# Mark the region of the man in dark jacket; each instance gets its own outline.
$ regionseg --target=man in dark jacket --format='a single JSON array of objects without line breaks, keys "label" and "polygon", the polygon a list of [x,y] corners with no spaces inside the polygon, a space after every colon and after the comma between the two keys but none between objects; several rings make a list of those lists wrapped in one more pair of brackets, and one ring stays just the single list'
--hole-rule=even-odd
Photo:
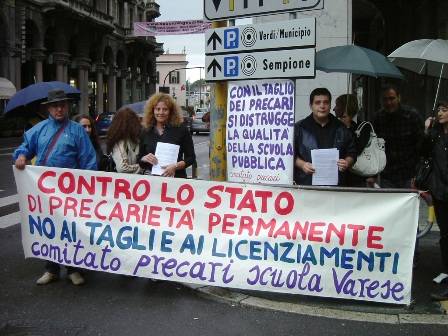
[{"label": "man in dark jacket", "polygon": [[411,188],[411,181],[415,174],[415,169],[420,155],[418,155],[424,132],[424,124],[423,120],[416,110],[410,107],[401,104],[400,93],[396,87],[388,85],[383,89],[382,98],[383,107],[377,114],[374,120],[374,128],[377,135],[385,140],[385,144],[387,164],[384,170],[381,174],[380,185],[384,188]]},{"label": "man in dark jacket", "polygon": [[356,149],[352,135],[345,125],[334,116],[330,114],[331,100],[331,93],[325,88],[315,88],[310,95],[310,106],[312,113],[306,118],[295,124],[294,143],[295,141],[295,161],[294,180],[296,184],[305,185],[312,185],[312,175],[316,172],[311,161],[311,150],[316,149],[323,149],[336,148],[339,152],[339,158],[337,165],[339,172],[339,180],[338,185],[344,185],[344,173],[354,164],[356,157]]}]

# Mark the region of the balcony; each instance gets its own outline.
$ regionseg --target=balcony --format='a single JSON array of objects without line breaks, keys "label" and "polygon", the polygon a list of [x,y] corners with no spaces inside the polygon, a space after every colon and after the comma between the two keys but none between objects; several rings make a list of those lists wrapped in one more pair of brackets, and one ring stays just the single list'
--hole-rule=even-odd
[{"label": "balcony", "polygon": [[146,2],[145,10],[147,18],[148,19],[152,19],[156,18],[160,16],[160,11],[159,9],[160,7],[157,3],[153,2],[148,2],[147,4]]},{"label": "balcony", "polygon": [[113,22],[113,17],[103,12],[93,8],[91,0],[41,0],[40,2],[42,6],[44,12],[48,12],[54,10],[60,10],[69,11],[71,16],[74,14],[84,19],[88,19],[92,20],[96,23],[111,29],[114,27]]}]

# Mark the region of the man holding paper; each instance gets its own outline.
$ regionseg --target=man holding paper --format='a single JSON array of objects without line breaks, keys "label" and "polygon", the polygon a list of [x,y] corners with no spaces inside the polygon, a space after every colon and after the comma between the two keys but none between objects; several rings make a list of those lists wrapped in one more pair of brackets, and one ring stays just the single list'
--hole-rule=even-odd
[{"label": "man holding paper", "polygon": [[187,178],[186,168],[194,163],[195,159],[194,144],[190,133],[186,127],[182,126],[182,118],[179,107],[170,95],[162,93],[157,93],[150,98],[145,106],[145,114],[144,121],[145,129],[141,136],[138,159],[140,166],[147,171],[150,171],[152,175],[159,175],[169,177],[173,177]]},{"label": "man holding paper", "polygon": [[330,114],[331,100],[331,93],[325,88],[316,88],[310,95],[310,106],[312,113],[306,118],[295,124],[294,142],[295,152],[295,160],[294,183],[302,185],[344,185],[344,174],[354,163],[356,159],[356,149],[353,137],[349,130],[334,116]]}]

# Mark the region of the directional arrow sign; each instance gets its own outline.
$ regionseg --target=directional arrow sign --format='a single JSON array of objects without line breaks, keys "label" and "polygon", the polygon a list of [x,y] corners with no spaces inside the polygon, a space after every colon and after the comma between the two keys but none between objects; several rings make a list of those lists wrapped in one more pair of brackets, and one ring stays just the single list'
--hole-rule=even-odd
[{"label": "directional arrow sign", "polygon": [[303,19],[254,25],[245,25],[214,29],[207,30],[205,39],[206,43],[206,55],[224,53],[234,53],[238,52],[285,48],[310,47],[315,46],[316,38],[316,22],[315,18],[308,18]]},{"label": "directional arrow sign", "polygon": [[315,48],[309,48],[307,49],[297,49],[248,53],[231,54],[207,56],[205,61],[206,69],[206,81],[235,80],[259,79],[270,78],[313,78],[315,75]]},{"label": "directional arrow sign", "polygon": [[301,11],[317,9],[322,9],[324,5],[324,0],[204,0],[204,14],[207,19],[212,20],[218,20],[250,16],[265,15],[284,12],[293,11],[297,12]]}]

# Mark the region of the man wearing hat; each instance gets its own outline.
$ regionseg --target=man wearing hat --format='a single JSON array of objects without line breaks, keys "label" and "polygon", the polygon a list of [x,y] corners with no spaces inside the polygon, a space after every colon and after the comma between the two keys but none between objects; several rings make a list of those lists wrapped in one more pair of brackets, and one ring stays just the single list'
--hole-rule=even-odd
[{"label": "man wearing hat", "polygon": [[[47,119],[38,123],[24,134],[24,141],[13,154],[13,158],[17,169],[23,170],[30,159],[36,157],[36,165],[41,166],[93,170],[97,170],[96,155],[95,151],[87,134],[81,125],[68,119],[69,104],[70,98],[68,98],[63,90],[53,90],[48,93],[47,101],[41,103],[48,109],[49,115]],[[51,261],[47,261],[46,266],[46,272],[35,282],[39,285],[44,285],[56,280],[59,278],[60,265]],[[85,282],[78,269],[71,267],[67,267],[67,275],[74,285],[80,285]]]}]

